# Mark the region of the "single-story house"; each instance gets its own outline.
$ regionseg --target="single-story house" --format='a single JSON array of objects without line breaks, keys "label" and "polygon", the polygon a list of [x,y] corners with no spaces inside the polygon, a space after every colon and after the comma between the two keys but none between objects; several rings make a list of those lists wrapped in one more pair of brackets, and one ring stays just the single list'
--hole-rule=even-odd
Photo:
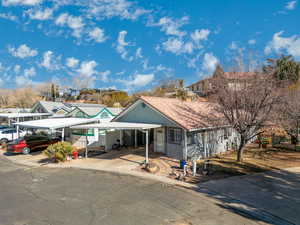
[{"label": "single-story house", "polygon": [[42,113],[59,114],[64,114],[70,111],[72,109],[68,107],[62,102],[42,101],[37,101],[33,106],[31,112],[34,113]]},{"label": "single-story house", "polygon": [[43,101],[39,101],[33,105],[31,112],[34,113],[49,113],[55,116],[61,117],[65,116],[77,107],[92,108],[103,108],[104,106],[105,105],[97,104],[84,103],[70,102],[61,102]]},{"label": "single-story house", "polygon": [[[143,123],[152,124],[157,124],[162,125],[162,127],[150,130],[149,142],[155,152],[160,152],[165,154],[170,157],[178,159],[199,158],[205,158],[218,153],[224,152],[238,145],[239,139],[238,134],[229,126],[223,125],[222,118],[214,109],[214,104],[209,102],[200,100],[191,102],[173,98],[169,98],[142,96],[134,103],[128,107],[111,121],[116,122]],[[124,141],[130,144],[134,136],[133,132],[125,131],[122,136]],[[143,140],[142,134],[140,134],[139,139]]]},{"label": "single-story house", "polygon": [[[72,142],[75,146],[79,147],[83,147],[85,144],[86,136],[90,146],[106,146],[105,149],[107,150],[111,149],[111,147],[119,137],[119,132],[113,130],[105,131],[97,129],[88,129],[87,132],[83,130],[78,129],[76,130],[72,130],[71,136]],[[85,107],[77,106],[70,112],[66,114],[66,117],[81,118],[88,118],[99,119],[100,122],[109,122],[122,111],[122,108],[100,107]],[[112,141],[108,141],[108,139],[111,140]]]},{"label": "single-story house", "polygon": [[98,107],[84,107],[78,106],[73,109],[73,110],[66,114],[66,117],[86,118],[95,118],[103,120],[110,120],[112,119],[119,114],[122,110],[122,108],[118,108],[102,107],[104,106]]}]

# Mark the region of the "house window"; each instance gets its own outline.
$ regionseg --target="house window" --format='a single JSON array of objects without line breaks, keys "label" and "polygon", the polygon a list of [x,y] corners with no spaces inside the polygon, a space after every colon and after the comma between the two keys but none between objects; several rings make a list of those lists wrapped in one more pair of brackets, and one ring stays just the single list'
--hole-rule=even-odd
[{"label": "house window", "polygon": [[181,144],[182,140],[182,130],[179,128],[169,128],[168,131],[168,142],[174,144]]},{"label": "house window", "polygon": [[196,144],[195,138],[195,134],[189,134],[187,137],[187,145],[192,145]]},{"label": "house window", "polygon": [[109,118],[109,114],[107,112],[103,112],[101,116],[102,120],[103,119]]}]

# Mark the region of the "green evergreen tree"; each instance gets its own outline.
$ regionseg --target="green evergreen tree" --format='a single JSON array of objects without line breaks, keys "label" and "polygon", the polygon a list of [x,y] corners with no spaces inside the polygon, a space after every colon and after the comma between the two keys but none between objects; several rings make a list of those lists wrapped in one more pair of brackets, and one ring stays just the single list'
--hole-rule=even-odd
[{"label": "green evergreen tree", "polygon": [[282,55],[279,59],[268,59],[268,65],[264,67],[263,71],[274,76],[274,78],[278,81],[286,81],[290,83],[295,83],[299,80],[300,74],[300,63],[294,60],[292,56],[286,56]]}]

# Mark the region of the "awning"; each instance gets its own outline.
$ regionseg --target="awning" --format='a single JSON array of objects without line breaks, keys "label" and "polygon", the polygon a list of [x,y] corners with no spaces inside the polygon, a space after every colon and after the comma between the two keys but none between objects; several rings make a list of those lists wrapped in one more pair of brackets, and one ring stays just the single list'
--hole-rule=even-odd
[{"label": "awning", "polygon": [[52,114],[46,113],[0,113],[0,118],[21,118],[36,117],[46,116],[50,116]]},{"label": "awning", "polygon": [[105,130],[108,129],[127,130],[146,130],[154,128],[158,128],[162,126],[158,124],[150,124],[138,123],[120,122],[104,122],[102,123],[84,124],[82,125],[72,126],[71,129],[89,129],[96,128]]},{"label": "awning", "polygon": [[47,119],[28,121],[16,123],[13,124],[21,127],[39,129],[56,129],[69,127],[82,124],[94,123],[98,121],[100,119],[93,119],[75,118],[50,118],[52,119]]}]

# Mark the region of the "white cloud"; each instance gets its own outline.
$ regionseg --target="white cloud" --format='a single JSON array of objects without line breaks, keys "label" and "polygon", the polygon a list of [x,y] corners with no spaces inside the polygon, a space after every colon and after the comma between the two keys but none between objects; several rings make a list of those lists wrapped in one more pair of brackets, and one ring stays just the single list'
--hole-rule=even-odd
[{"label": "white cloud", "polygon": [[93,87],[96,79],[95,75],[99,73],[95,69],[97,65],[97,63],[93,60],[90,61],[83,61],[80,65],[79,69],[76,70],[77,73],[73,80],[74,84],[77,88],[84,88]]},{"label": "white cloud", "polygon": [[185,16],[179,19],[175,20],[169,17],[162,17],[157,23],[153,23],[153,21],[148,22],[147,25],[150,26],[157,26],[161,27],[161,31],[165,32],[168,35],[181,36],[179,37],[186,35],[186,32],[180,30],[180,28],[184,25],[188,23],[189,19],[187,16]]},{"label": "white cloud", "polygon": [[95,66],[96,68],[97,64],[94,60],[90,61],[83,61],[80,66],[80,67],[77,71],[80,76],[86,77],[90,77],[96,73]]},{"label": "white cloud", "polygon": [[252,45],[256,44],[256,40],[254,39],[250,39],[248,42],[249,45]]},{"label": "white cloud", "polygon": [[53,11],[53,9],[49,8],[47,8],[43,10],[36,10],[36,11],[32,9],[31,9],[26,12],[29,16],[30,19],[37,20],[46,20],[52,17]]},{"label": "white cloud", "polygon": [[153,81],[155,76],[153,75],[155,74],[136,74],[132,80],[128,81],[122,81],[126,86],[141,87],[145,86],[152,82]]},{"label": "white cloud", "polygon": [[197,30],[199,29],[195,30],[191,35],[191,38],[196,42],[202,41],[203,40],[207,40],[208,37],[210,33],[210,30],[206,29]]},{"label": "white cloud", "polygon": [[118,37],[116,49],[119,54],[120,54],[122,59],[129,61],[132,61],[133,59],[133,57],[128,57],[128,53],[126,49],[126,47],[130,45],[130,43],[128,42],[126,42],[125,38],[127,34],[127,31],[123,30],[124,31],[120,31]]},{"label": "white cloud", "polygon": [[77,67],[77,66],[79,62],[79,60],[73,57],[68,58],[66,60],[66,64],[68,67],[73,68]]},{"label": "white cloud", "polygon": [[72,35],[77,38],[80,38],[83,28],[85,25],[82,18],[80,16],[78,17],[70,15],[67,13],[63,13],[58,16],[55,21],[55,24],[59,26],[68,26],[71,30],[72,28],[73,32]]},{"label": "white cloud", "polygon": [[2,5],[5,6],[13,6],[20,5],[31,6],[39,4],[44,0],[2,0]]},{"label": "white cloud", "polygon": [[111,71],[109,70],[105,70],[107,71],[99,72],[100,78],[103,82],[107,82],[109,80],[108,77],[111,73]]},{"label": "white cloud", "polygon": [[233,50],[237,50],[238,48],[238,46],[236,42],[232,41],[229,47],[229,49]]},{"label": "white cloud", "polygon": [[34,67],[32,67],[28,69],[24,69],[24,76],[27,77],[32,77],[36,75],[36,71]]},{"label": "white cloud", "polygon": [[213,73],[215,69],[218,64],[219,61],[218,60],[212,53],[205,53],[204,56],[202,65],[201,69],[202,68],[203,73],[208,74],[209,74],[209,75]]},{"label": "white cloud", "polygon": [[149,13],[149,11],[139,7],[135,7],[135,3],[124,0],[92,0],[87,3],[88,4],[87,15],[91,17],[95,17],[98,19],[117,17],[119,17],[123,19],[135,20],[139,17],[144,14]]},{"label": "white cloud", "polygon": [[14,67],[14,71],[16,74],[20,73],[21,67],[20,65],[15,65]]},{"label": "white cloud", "polygon": [[105,35],[104,30],[100,28],[97,27],[95,28],[88,33],[89,37],[96,42],[100,43],[104,42],[107,38]]},{"label": "white cloud", "polygon": [[[36,75],[36,71],[34,67],[32,67],[28,69],[24,69],[24,71],[23,75],[19,75],[15,76],[15,82],[18,87],[22,87],[26,86],[31,85],[34,83],[32,79],[30,79]],[[20,70],[20,66],[16,64],[15,69]]]},{"label": "white cloud", "polygon": [[21,45],[17,48],[13,47],[8,47],[8,49],[9,53],[15,57],[24,58],[29,57],[33,57],[37,55],[39,51],[32,49],[25,44],[23,44]]},{"label": "white cloud", "polygon": [[44,67],[49,70],[58,70],[60,68],[59,64],[58,60],[59,62],[60,57],[55,57],[52,51],[46,51],[43,55],[43,60],[40,65],[43,67]]},{"label": "white cloud", "polygon": [[142,48],[140,47],[136,50],[135,57],[138,58],[143,58],[142,52]]},{"label": "white cloud", "polygon": [[288,10],[294,10],[296,7],[297,1],[295,0],[296,1],[291,1],[286,4],[285,8]]},{"label": "white cloud", "polygon": [[30,78],[26,76],[20,75],[21,76],[16,76],[15,78],[15,82],[18,87],[22,87],[32,85],[34,82]]},{"label": "white cloud", "polygon": [[10,20],[15,22],[19,20],[18,19],[15,15],[13,15],[10,13],[0,13],[0,18]]},{"label": "white cloud", "polygon": [[274,34],[273,37],[272,41],[269,42],[265,48],[265,54],[270,54],[273,52],[278,53],[276,54],[281,54],[285,53],[291,55],[296,58],[300,58],[300,36],[292,35],[294,36],[288,37],[282,37],[283,31],[281,31],[279,32]]},{"label": "white cloud", "polygon": [[170,37],[172,38],[167,38],[169,39],[162,44],[162,45],[164,49],[165,50],[173,53],[177,55],[185,53],[191,54],[193,52],[194,48],[194,47],[193,43],[189,42],[184,43],[181,39],[177,38],[176,38]]}]

